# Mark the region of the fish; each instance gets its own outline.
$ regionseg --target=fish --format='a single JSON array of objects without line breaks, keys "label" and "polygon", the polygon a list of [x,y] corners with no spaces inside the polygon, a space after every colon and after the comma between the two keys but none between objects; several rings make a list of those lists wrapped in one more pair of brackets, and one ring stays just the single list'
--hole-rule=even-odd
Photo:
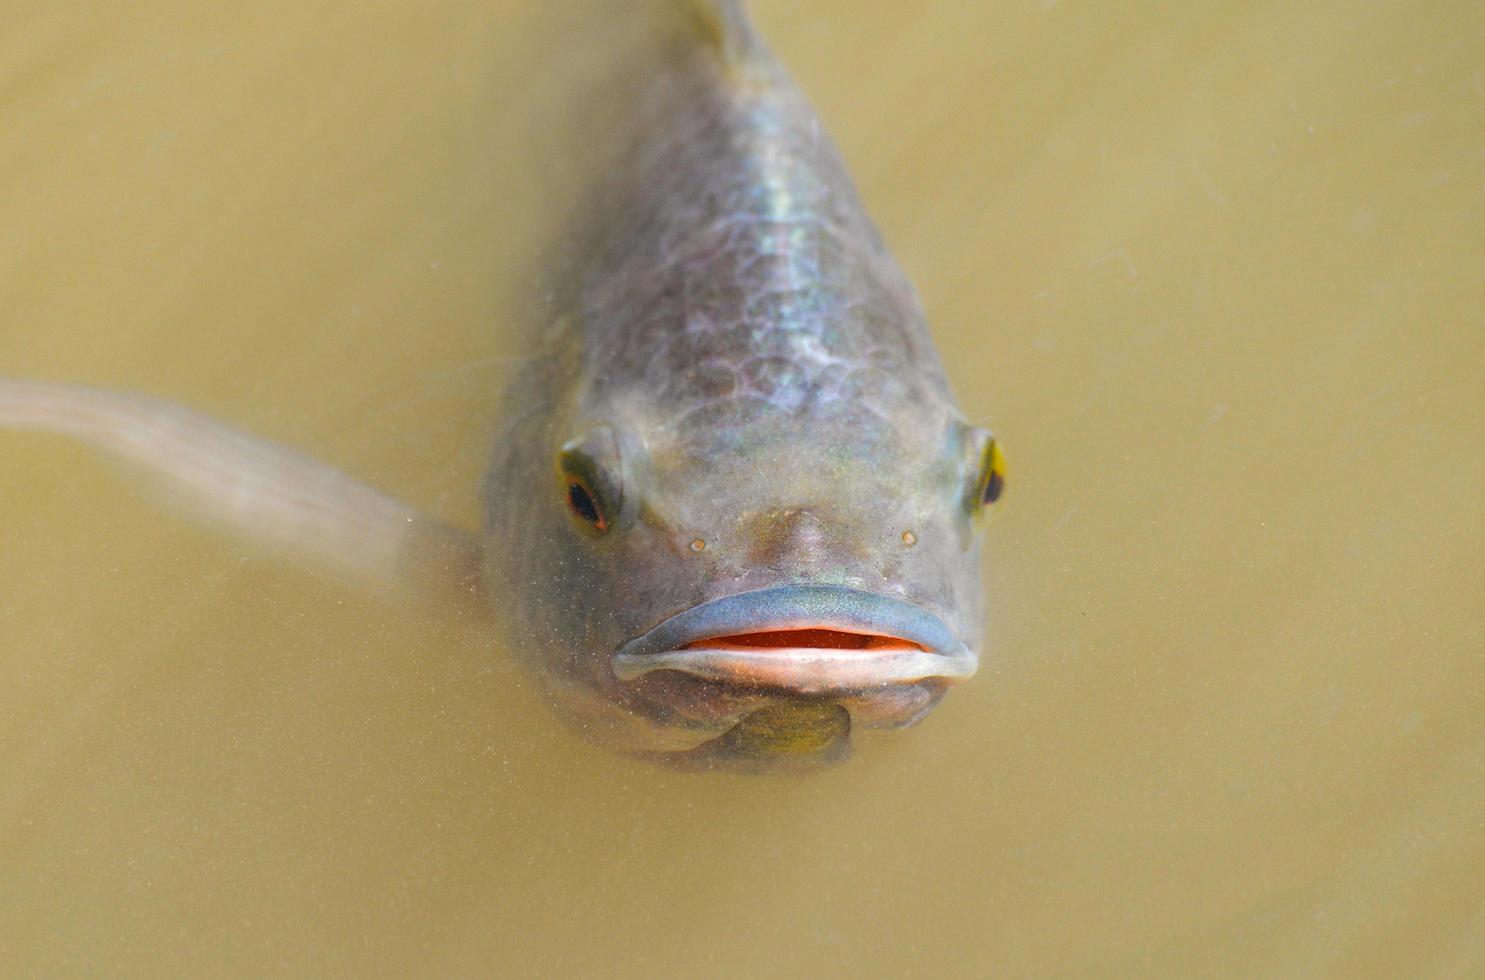
[{"label": "fish", "polygon": [[0,426],[72,436],[133,464],[170,492],[175,507],[378,587],[458,595],[485,614],[577,732],[618,752],[683,769],[812,770],[846,758],[855,730],[912,727],[977,669],[986,631],[981,559],[983,529],[1005,491],[1005,459],[997,439],[959,410],[915,291],[881,239],[818,116],[736,0],[669,0],[623,77],[594,75],[593,105],[623,102],[623,112],[605,113],[611,139],[592,150],[599,175],[574,198],[562,246],[529,308],[528,360],[503,394],[482,489],[483,530],[456,529],[306,455],[148,395],[50,382],[0,379]]}]

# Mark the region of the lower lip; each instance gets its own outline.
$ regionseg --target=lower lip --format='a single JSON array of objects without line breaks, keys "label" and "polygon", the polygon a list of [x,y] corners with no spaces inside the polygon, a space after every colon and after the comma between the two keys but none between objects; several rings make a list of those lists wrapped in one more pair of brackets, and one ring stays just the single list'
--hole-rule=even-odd
[{"label": "lower lip", "polygon": [[728,645],[715,647],[697,646],[651,654],[618,654],[614,659],[614,671],[619,680],[630,681],[652,671],[675,670],[706,680],[757,687],[780,688],[803,694],[823,694],[913,683],[928,679],[961,680],[974,674],[975,664],[972,655],[946,655],[931,653],[910,645],[873,650],[802,647],[753,648]]}]

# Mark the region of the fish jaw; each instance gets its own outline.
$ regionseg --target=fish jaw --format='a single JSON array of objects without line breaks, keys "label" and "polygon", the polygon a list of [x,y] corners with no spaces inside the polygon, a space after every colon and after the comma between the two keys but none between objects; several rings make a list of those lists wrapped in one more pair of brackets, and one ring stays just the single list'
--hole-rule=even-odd
[{"label": "fish jaw", "polygon": [[838,696],[930,681],[953,682],[970,678],[977,669],[977,656],[937,615],[913,603],[864,590],[828,585],[784,585],[709,600],[673,616],[621,646],[611,660],[614,676],[628,683],[656,671],[676,671],[706,681],[748,689],[769,689],[799,696]]}]

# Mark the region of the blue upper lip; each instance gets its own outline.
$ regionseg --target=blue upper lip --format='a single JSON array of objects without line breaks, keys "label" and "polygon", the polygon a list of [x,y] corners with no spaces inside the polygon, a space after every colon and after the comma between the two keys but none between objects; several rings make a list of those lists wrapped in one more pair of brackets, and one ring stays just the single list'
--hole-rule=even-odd
[{"label": "blue upper lip", "polygon": [[938,616],[921,607],[899,599],[847,587],[824,585],[787,585],[751,591],[707,601],[671,617],[620,647],[616,654],[628,658],[671,651],[710,637],[798,628],[807,626],[896,637],[916,644],[931,653],[953,657],[969,656],[970,650]]}]

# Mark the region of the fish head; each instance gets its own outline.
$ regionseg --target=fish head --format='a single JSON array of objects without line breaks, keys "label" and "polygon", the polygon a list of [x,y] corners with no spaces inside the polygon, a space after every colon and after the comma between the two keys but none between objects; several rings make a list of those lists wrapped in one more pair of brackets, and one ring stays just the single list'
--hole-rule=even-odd
[{"label": "fish head", "polygon": [[851,728],[898,728],[925,716],[951,685],[974,674],[984,633],[977,533],[1003,488],[1004,464],[993,438],[941,407],[893,419],[846,407],[793,413],[733,399],[708,419],[670,419],[636,407],[589,414],[556,450],[552,509],[562,512],[543,554],[530,555],[546,593],[542,671],[560,700],[578,715],[585,730],[619,747],[681,765],[765,768],[812,767],[841,757]]}]

